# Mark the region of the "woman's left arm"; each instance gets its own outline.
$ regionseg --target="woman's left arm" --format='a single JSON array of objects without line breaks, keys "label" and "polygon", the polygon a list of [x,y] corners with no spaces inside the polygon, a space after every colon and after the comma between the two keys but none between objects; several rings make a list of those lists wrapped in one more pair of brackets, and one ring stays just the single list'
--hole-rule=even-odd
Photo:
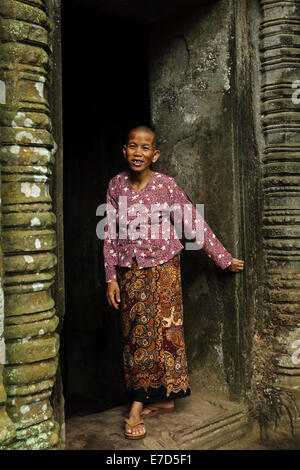
[{"label": "woman's left arm", "polygon": [[[182,224],[184,232],[193,243],[199,239],[203,241],[202,249],[212,261],[223,270],[227,268],[232,271],[237,272],[244,263],[242,260],[238,260],[232,257],[232,256],[218,239],[210,227],[196,209],[189,199],[184,191],[177,185],[176,181],[172,178],[168,188],[170,196],[171,206],[176,206],[180,205],[182,216]],[[204,231],[199,236],[199,233],[197,234],[197,227]],[[185,214],[192,214],[188,217],[184,217]],[[171,218],[173,212],[171,209]]]}]

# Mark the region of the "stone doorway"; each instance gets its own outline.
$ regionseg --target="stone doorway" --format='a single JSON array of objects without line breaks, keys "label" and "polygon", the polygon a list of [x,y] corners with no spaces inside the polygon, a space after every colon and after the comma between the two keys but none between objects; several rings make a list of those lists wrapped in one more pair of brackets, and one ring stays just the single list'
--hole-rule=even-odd
[{"label": "stone doorway", "polygon": [[[159,2],[151,2],[151,10],[133,15],[139,2],[129,2],[125,14],[118,2],[72,1],[72,13],[77,11],[77,18],[70,15],[69,2],[38,0],[34,6],[25,1],[9,0],[3,3],[4,25],[4,58],[1,79],[7,90],[2,114],[5,137],[2,151],[3,213],[3,240],[5,283],[6,349],[7,355],[2,392],[2,407],[8,432],[1,442],[13,448],[59,448],[64,446],[64,403],[68,419],[79,414],[114,411],[117,405],[124,405],[120,347],[120,327],[117,315],[107,309],[101,248],[95,234],[97,205],[103,202],[108,181],[119,169],[119,150],[128,128],[140,122],[153,124],[157,130],[162,154],[157,170],[174,176],[193,202],[206,204],[205,218],[228,250],[245,259],[255,243],[253,229],[246,240],[242,235],[250,225],[243,208],[253,208],[253,202],[243,183],[248,169],[247,184],[253,189],[253,169],[248,166],[252,153],[251,83],[246,64],[241,65],[240,45],[247,43],[247,28],[243,14],[245,2],[213,2],[187,0],[181,10],[181,1],[165,2],[166,8],[161,10]],[[182,259],[186,344],[194,397],[219,397],[228,402],[241,404],[247,384],[252,332],[249,319],[254,310],[251,300],[255,275],[246,286],[242,280],[226,277],[202,254],[185,253]],[[129,80],[130,67],[124,60],[129,51],[133,55],[140,52],[138,77]],[[63,73],[60,69],[61,46],[61,18],[63,30]],[[232,122],[240,122],[241,116],[247,123],[239,133]],[[61,135],[62,115],[64,119],[64,157]],[[64,104],[59,100],[63,75]],[[50,41],[51,23],[53,27],[53,53]],[[237,68],[242,85],[243,91],[237,85]],[[52,54],[55,66],[52,73],[49,59]],[[243,94],[243,100],[237,99],[236,90]],[[117,49],[113,39],[119,33]],[[118,76],[118,64],[122,69],[122,78]],[[138,34],[139,46],[132,39]],[[149,53],[143,54],[147,43]]]},{"label": "stone doorway", "polygon": [[[298,94],[299,46],[298,35],[300,11],[297,1],[239,0],[170,0],[149,2],[109,0],[2,0],[0,4],[1,15],[0,36],[1,216],[0,289],[0,449],[55,449],[64,447],[64,392],[61,380],[62,371],[68,396],[67,412],[89,413],[99,411],[104,424],[108,413],[114,419],[120,415],[121,407],[111,408],[121,401],[122,385],[112,397],[99,394],[97,380],[82,398],[72,392],[85,389],[83,377],[69,374],[68,359],[77,360],[72,341],[77,341],[73,325],[65,322],[65,285],[67,294],[67,314],[78,298],[69,296],[72,281],[82,292],[81,306],[93,309],[98,305],[101,287],[101,258],[98,265],[88,263],[98,250],[94,239],[82,243],[83,255],[73,264],[99,289],[93,299],[82,290],[80,274],[71,271],[72,255],[67,247],[80,245],[76,223],[76,208],[70,203],[83,182],[90,190],[79,193],[79,213],[94,231],[93,216],[87,217],[83,209],[87,195],[96,193],[96,179],[91,177],[90,158],[106,146],[103,128],[98,142],[89,137],[96,135],[95,110],[92,87],[85,85],[100,59],[90,53],[95,44],[88,44],[90,62],[86,63],[79,38],[84,31],[81,24],[68,38],[77,44],[78,54],[70,65],[72,72],[64,85],[72,90],[75,111],[84,110],[81,128],[70,124],[66,148],[65,185],[68,197],[64,200],[61,83],[61,7],[63,2],[69,17],[75,4],[98,15],[100,11],[115,15],[115,24],[135,21],[136,28],[142,28],[149,40],[148,78],[142,79],[143,98],[136,108],[156,127],[162,153],[157,170],[174,176],[195,203],[205,203],[205,217],[228,250],[247,261],[245,276],[233,279],[224,276],[203,256],[184,255],[182,267],[187,351],[195,400],[203,411],[197,392],[210,403],[214,393],[226,401],[223,409],[228,411],[233,403],[239,405],[247,397],[266,437],[269,431],[280,438],[299,436],[299,368],[297,344],[299,333],[299,206],[297,193],[299,156]],[[92,341],[95,353],[98,340],[112,323],[107,311],[96,325],[97,332]],[[110,176],[107,165],[99,168],[104,185],[98,190],[104,195],[106,183]],[[104,338],[115,363],[120,364],[116,346]],[[86,325],[79,325],[80,334],[85,338],[93,323],[89,320]],[[101,50],[111,49],[113,42],[102,36]],[[63,235],[64,203],[67,223],[72,230]],[[114,144],[117,148],[124,128],[120,125]],[[64,282],[64,247],[66,251],[67,283]],[[107,362],[106,377],[109,382],[111,363]],[[80,360],[89,364],[89,353]],[[113,328],[117,335],[119,326],[116,319]],[[79,139],[82,129],[86,145]],[[86,109],[90,103],[92,117]]]},{"label": "stone doorway", "polygon": [[[221,214],[226,210],[227,223],[233,216],[236,224],[242,215],[230,203],[232,196],[224,183],[223,204],[215,199],[212,176],[217,170],[216,185],[223,178],[233,186],[231,169],[235,163],[229,158],[223,168],[218,168],[224,156],[220,143],[231,153],[235,136],[225,127],[218,131],[213,119],[219,119],[223,112],[234,112],[233,98],[230,94],[230,68],[235,56],[228,55],[232,46],[230,37],[234,12],[225,1],[219,10],[213,5],[203,2],[195,9],[183,12],[180,20],[174,11],[167,17],[154,11],[150,22],[145,15],[132,19],[132,10],[126,15],[115,5],[109,13],[102,9],[108,8],[106,3],[80,1],[73,4],[71,17],[67,5],[62,3],[62,21],[64,140],[64,234],[66,311],[62,336],[61,356],[67,419],[79,414],[97,413],[124,404],[124,398],[120,327],[118,314],[108,309],[106,300],[102,253],[102,244],[95,238],[96,206],[105,200],[105,192],[109,179],[124,168],[120,150],[128,128],[141,123],[156,125],[164,155],[156,170],[167,173],[172,172],[195,203],[207,198],[208,204],[207,215],[208,221],[228,249],[233,243],[231,230],[221,230]],[[235,280],[224,276],[203,254],[183,253],[182,261],[187,352],[194,389],[206,396],[238,401],[242,400],[243,376],[240,335],[241,319],[237,318],[238,300],[234,300]],[[197,48],[203,46],[198,59],[204,63],[202,71],[197,64]],[[220,61],[220,71],[216,73],[214,61]],[[215,32],[208,33],[209,24],[214,24]],[[221,26],[225,15],[228,22],[228,27]],[[74,63],[78,72],[74,84]],[[214,141],[216,137],[219,141],[217,149]],[[211,100],[215,100],[210,110]]]}]

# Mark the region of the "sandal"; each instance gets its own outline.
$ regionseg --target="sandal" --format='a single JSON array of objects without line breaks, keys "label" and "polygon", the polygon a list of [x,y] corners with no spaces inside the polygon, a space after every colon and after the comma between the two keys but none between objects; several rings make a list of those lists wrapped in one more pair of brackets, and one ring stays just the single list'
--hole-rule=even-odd
[{"label": "sandal", "polygon": [[157,407],[153,405],[146,405],[143,410],[150,410],[150,412],[143,416],[143,419],[160,414],[169,413],[173,412],[174,410],[174,406],[173,408],[169,408]]},{"label": "sandal", "polygon": [[[136,434],[128,433],[125,431],[124,430],[124,434],[126,438],[131,439],[141,439],[145,437],[146,435],[146,430],[144,433],[140,434]],[[134,428],[140,424],[144,424],[144,423],[143,419],[133,424],[130,421],[127,417],[124,421],[126,423],[132,428]]]}]

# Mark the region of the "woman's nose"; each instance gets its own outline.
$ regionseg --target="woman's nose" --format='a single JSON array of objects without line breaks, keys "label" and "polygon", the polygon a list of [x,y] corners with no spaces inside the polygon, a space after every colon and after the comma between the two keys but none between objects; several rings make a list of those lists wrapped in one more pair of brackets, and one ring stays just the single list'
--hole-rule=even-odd
[{"label": "woman's nose", "polygon": [[134,154],[134,155],[139,156],[142,154],[142,149],[138,147],[136,147]]}]

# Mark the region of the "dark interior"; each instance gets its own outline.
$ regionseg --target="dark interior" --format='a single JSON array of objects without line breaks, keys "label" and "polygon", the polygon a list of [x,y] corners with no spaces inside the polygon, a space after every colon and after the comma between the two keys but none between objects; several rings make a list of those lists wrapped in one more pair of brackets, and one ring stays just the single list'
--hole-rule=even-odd
[{"label": "dark interior", "polygon": [[66,309],[61,348],[64,392],[67,416],[75,413],[100,411],[124,403],[119,313],[107,307],[105,277],[102,250],[103,242],[96,237],[96,225],[101,219],[95,215],[97,206],[105,202],[106,191],[109,180],[126,166],[121,151],[128,129],[140,124],[150,125],[148,86],[148,26],[114,16],[92,7],[74,3],[71,16],[68,2],[62,2],[63,107],[64,171],[65,281]]}]

